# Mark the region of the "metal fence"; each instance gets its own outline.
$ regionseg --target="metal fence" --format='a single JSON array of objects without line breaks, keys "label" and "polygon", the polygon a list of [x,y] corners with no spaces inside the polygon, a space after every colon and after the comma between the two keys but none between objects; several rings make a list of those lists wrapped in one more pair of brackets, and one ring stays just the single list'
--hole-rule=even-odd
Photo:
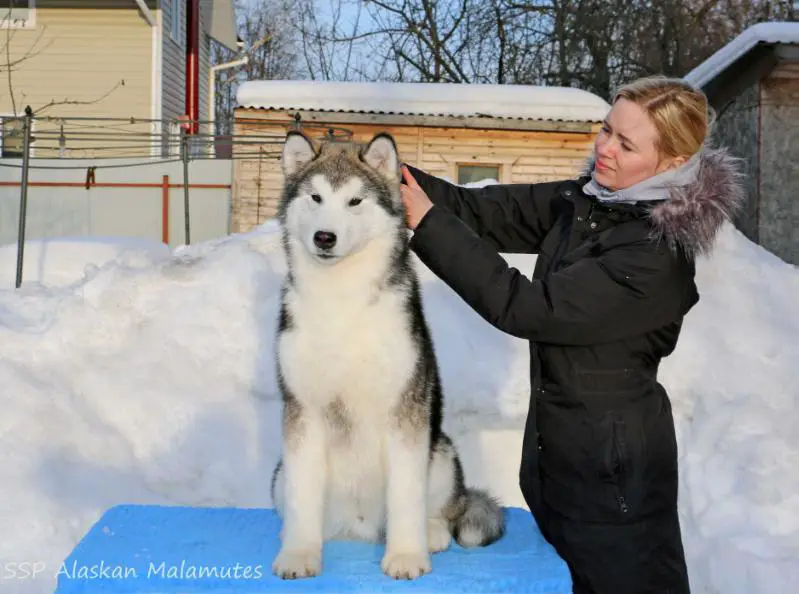
[{"label": "metal fence", "polygon": [[[218,176],[222,181],[196,180],[191,177],[209,178],[203,162],[230,163],[238,159],[277,159],[284,135],[272,132],[220,135],[213,133],[214,123],[180,118],[173,120],[156,120],[145,118],[115,118],[36,116],[27,108],[24,115],[14,118],[3,118],[2,155],[0,162],[0,188],[19,190],[19,203],[17,237],[16,288],[22,284],[25,241],[29,223],[29,195],[32,188],[44,188],[64,193],[97,188],[134,191],[138,197],[151,196],[155,191],[160,194],[161,241],[168,243],[175,238],[175,216],[182,216],[182,240],[186,245],[192,242],[192,203],[197,201],[197,192],[225,191],[229,200],[233,182],[232,171]],[[97,180],[103,170],[115,170],[114,181]],[[174,190],[182,191],[182,208],[175,208]],[[32,172],[48,179],[31,179]],[[216,207],[212,216],[220,216],[220,210]],[[215,172],[224,171],[224,167],[214,167]],[[125,170],[129,175],[120,175],[119,170]]]}]

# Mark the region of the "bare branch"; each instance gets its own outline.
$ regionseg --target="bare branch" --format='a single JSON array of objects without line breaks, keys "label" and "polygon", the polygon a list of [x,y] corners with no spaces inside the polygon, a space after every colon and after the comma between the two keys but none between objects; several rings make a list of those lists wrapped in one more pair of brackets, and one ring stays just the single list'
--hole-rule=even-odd
[{"label": "bare branch", "polygon": [[66,105],[92,105],[100,102],[112,94],[118,88],[125,85],[124,79],[122,79],[114,85],[111,89],[98,98],[90,100],[76,100],[66,99],[58,101],[53,100],[39,108],[34,110],[34,115],[38,115],[47,110],[53,108],[51,107]]}]

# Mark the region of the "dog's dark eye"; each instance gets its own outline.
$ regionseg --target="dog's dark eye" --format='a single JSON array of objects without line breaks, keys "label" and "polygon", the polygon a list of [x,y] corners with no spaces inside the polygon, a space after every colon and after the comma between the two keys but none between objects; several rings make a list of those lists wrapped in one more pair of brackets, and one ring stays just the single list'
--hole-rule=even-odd
[{"label": "dog's dark eye", "polygon": [[362,202],[362,199],[360,198],[354,198],[349,201],[349,206],[356,206]]},{"label": "dog's dark eye", "polygon": [[318,194],[311,194],[311,197],[314,202],[321,203],[322,201],[322,199],[320,195]]}]

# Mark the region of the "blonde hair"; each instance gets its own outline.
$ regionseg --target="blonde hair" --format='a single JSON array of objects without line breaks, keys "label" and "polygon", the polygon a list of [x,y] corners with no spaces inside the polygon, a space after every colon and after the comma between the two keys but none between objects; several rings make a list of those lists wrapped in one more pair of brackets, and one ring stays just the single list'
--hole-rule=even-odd
[{"label": "blonde hair", "polygon": [[639,79],[619,89],[613,99],[613,104],[621,97],[636,104],[646,112],[657,130],[659,139],[656,145],[661,158],[689,158],[701,149],[709,132],[712,118],[712,111],[704,93],[684,80],[657,76]]}]

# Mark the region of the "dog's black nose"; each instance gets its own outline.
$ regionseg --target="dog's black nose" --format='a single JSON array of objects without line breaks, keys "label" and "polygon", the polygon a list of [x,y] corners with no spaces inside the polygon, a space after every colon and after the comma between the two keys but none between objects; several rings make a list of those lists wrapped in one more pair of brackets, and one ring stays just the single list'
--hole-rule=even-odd
[{"label": "dog's black nose", "polygon": [[316,231],[313,238],[315,245],[321,249],[329,249],[333,248],[336,243],[337,238],[335,234],[331,232],[327,231]]}]

